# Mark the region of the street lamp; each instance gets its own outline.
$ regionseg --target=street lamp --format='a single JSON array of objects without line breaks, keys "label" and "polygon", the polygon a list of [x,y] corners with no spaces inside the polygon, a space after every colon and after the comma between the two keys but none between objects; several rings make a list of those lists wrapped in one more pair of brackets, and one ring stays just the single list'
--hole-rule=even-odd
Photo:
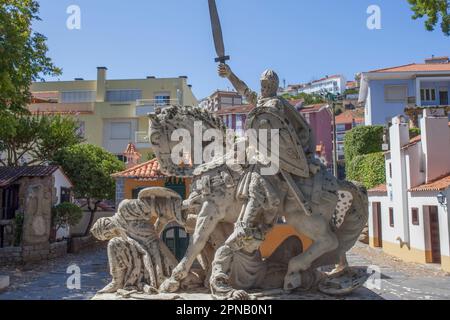
[{"label": "street lamp", "polygon": [[438,203],[443,206],[444,205],[446,204],[446,197],[444,193],[440,192],[437,196]]}]

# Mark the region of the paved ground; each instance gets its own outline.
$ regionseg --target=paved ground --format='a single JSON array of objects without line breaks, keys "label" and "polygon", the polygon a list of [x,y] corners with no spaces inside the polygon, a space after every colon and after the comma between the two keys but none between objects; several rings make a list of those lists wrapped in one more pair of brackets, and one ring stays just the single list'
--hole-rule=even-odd
[{"label": "paved ground", "polygon": [[[93,298],[96,292],[109,282],[109,275],[107,269],[107,261],[106,248],[100,247],[75,255],[71,255],[49,262],[24,268],[0,268],[0,274],[5,274],[11,276],[11,285],[7,291],[0,294],[0,300],[23,299],[48,300],[71,299],[81,300]],[[366,300],[391,299],[397,300],[402,299],[441,299],[450,300],[450,276],[439,270],[437,266],[427,266],[405,263],[384,254],[381,251],[359,244],[348,254],[350,265],[364,267],[371,266],[374,271],[380,270],[381,274],[376,273],[368,282],[365,287],[359,289],[351,296],[345,299],[362,299]],[[74,264],[80,267],[81,275],[81,289],[68,289],[66,284],[68,277],[72,275],[67,273],[67,268]],[[278,295],[275,291],[273,296],[269,294],[266,298],[275,297],[285,299],[329,299],[331,298],[320,294],[307,294],[292,296]],[[192,297],[200,298],[208,296],[200,294]],[[188,295],[183,298],[190,298]]]}]

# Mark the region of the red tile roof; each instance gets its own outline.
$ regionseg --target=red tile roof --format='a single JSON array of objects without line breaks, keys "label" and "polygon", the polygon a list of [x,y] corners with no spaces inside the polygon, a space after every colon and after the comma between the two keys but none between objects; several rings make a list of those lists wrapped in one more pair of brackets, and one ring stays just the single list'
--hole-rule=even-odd
[{"label": "red tile roof", "polygon": [[136,155],[140,157],[142,155],[138,152],[137,151],[136,147],[133,143],[129,143],[127,146],[126,150],[124,151],[123,155]]},{"label": "red tile roof", "polygon": [[441,191],[446,189],[450,187],[450,173],[447,173],[447,174],[438,178],[433,181],[410,189],[409,191],[413,192],[422,191]]},{"label": "red tile roof", "polygon": [[217,115],[238,114],[247,114],[251,112],[255,107],[252,105],[248,104],[246,105],[242,105],[227,107],[222,108],[222,109],[217,112]]},{"label": "red tile roof", "polygon": [[114,178],[123,178],[144,179],[156,179],[166,177],[160,170],[160,165],[156,158],[149,161],[128,169],[124,171],[116,173],[110,176]]},{"label": "red tile roof", "polygon": [[56,166],[24,166],[22,167],[0,167],[0,187],[4,187],[9,185],[13,183],[17,180],[23,177],[44,177],[52,175],[60,167]]},{"label": "red tile roof", "polygon": [[386,184],[383,184],[379,185],[367,191],[370,193],[387,193],[387,188]]},{"label": "red tile roof", "polygon": [[323,103],[321,104],[317,104],[305,106],[300,109],[300,112],[303,113],[307,113],[318,112],[320,111],[328,105],[327,103]]},{"label": "red tile roof", "polygon": [[449,71],[450,73],[450,63],[432,64],[421,64],[411,63],[413,64],[408,64],[406,65],[388,68],[381,69],[370,71],[371,72],[381,73],[396,72],[422,72],[445,71]]},{"label": "red tile roof", "polygon": [[364,121],[364,116],[361,116],[361,113],[357,111],[352,110],[348,110],[336,116],[336,124],[349,124],[354,122],[359,123],[363,123]]}]

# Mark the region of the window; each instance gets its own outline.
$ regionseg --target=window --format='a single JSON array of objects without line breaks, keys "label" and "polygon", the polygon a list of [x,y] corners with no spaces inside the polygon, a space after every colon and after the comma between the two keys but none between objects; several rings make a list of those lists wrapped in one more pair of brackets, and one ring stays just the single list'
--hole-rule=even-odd
[{"label": "window", "polygon": [[155,103],[158,105],[169,105],[170,103],[170,95],[156,95],[155,98]]},{"label": "window", "polygon": [[407,86],[398,85],[395,85],[391,86],[385,86],[385,101],[388,102],[406,102],[407,98],[407,94],[408,90]]},{"label": "window", "polygon": [[339,132],[340,131],[346,131],[346,127],[345,124],[337,124],[336,126],[336,130]]},{"label": "window", "polygon": [[116,156],[118,160],[123,162],[126,163],[127,163],[127,159],[126,156],[122,155],[116,155]]},{"label": "window", "polygon": [[392,163],[389,163],[389,176],[391,179],[393,175],[392,172]]},{"label": "window", "polygon": [[413,208],[411,209],[412,219],[412,224],[418,226],[419,224],[419,217],[418,208]]},{"label": "window", "polygon": [[142,98],[142,90],[131,89],[129,90],[108,90],[106,93],[106,101],[111,102],[129,102],[138,100]]},{"label": "window", "polygon": [[421,89],[421,100],[425,102],[436,101],[436,90],[431,88],[427,88],[429,89]]},{"label": "window", "polygon": [[389,208],[389,221],[390,227],[394,227],[395,226],[394,221],[394,210],[393,208]]},{"label": "window", "polygon": [[79,103],[94,102],[96,98],[96,92],[94,91],[67,91],[65,92],[61,92],[61,102],[64,103]]},{"label": "window", "polygon": [[69,188],[61,187],[60,192],[61,196],[60,197],[60,203],[69,202],[70,204],[71,200],[71,193]]},{"label": "window", "polygon": [[110,124],[111,133],[110,131],[110,139],[113,140],[130,140],[131,142],[131,123],[127,122],[114,122]]}]

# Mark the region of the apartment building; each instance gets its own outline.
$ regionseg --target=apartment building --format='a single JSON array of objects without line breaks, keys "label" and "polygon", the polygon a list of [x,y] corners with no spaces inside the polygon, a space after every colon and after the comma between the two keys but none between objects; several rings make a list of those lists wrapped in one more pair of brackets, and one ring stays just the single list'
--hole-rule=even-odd
[{"label": "apartment building", "polygon": [[72,81],[38,82],[32,84],[31,89],[33,99],[28,108],[32,113],[51,114],[62,114],[74,117],[80,122],[79,128],[80,132],[87,142],[104,148],[110,152],[117,155],[119,159],[124,160],[123,151],[129,143],[133,143],[143,158],[143,162],[147,159],[146,155],[151,151],[148,136],[148,114],[155,112],[156,108],[163,108],[171,104],[186,105],[197,105],[198,103],[185,75],[177,78],[163,78],[149,77],[142,79],[108,80],[106,67],[97,67],[97,80],[85,80],[78,78]]},{"label": "apartment building", "polygon": [[450,74],[450,61],[448,57],[434,57],[425,60],[425,63],[416,63],[400,66],[370,71],[362,73],[361,82],[361,86],[359,94],[359,102],[365,106],[365,125],[384,125],[397,115],[406,113],[405,109],[414,109],[439,106],[449,108]]}]

